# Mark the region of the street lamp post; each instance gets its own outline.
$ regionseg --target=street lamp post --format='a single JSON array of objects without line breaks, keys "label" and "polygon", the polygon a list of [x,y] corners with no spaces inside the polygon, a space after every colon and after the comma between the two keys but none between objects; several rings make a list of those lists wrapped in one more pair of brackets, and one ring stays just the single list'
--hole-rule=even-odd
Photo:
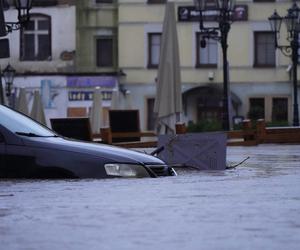
[{"label": "street lamp post", "polygon": [[34,0],[15,0],[13,1],[11,0],[7,2],[14,2],[14,5],[18,12],[18,21],[16,22],[5,22],[7,33],[11,32],[14,30],[18,30],[25,26],[30,20],[30,10],[32,7],[32,1]]},{"label": "street lamp post", "polygon": [[8,99],[8,102],[9,106],[12,106],[11,96],[13,83],[16,71],[9,63],[6,68],[3,71],[3,75],[5,83],[5,89],[6,95]]},{"label": "street lamp post", "polygon": [[0,69],[0,104],[4,104],[4,95],[2,85],[2,75],[1,66]]},{"label": "street lamp post", "polygon": [[[299,118],[298,101],[297,78],[298,53],[299,47],[299,41],[298,43],[300,28],[300,9],[294,1],[292,6],[287,10],[288,14],[284,17],[282,17],[278,14],[276,9],[273,14],[268,18],[270,23],[271,29],[275,35],[275,47],[279,49],[286,56],[291,57],[292,62],[293,78],[292,76],[293,84],[293,126],[299,126]],[[279,35],[282,21],[285,21],[287,29],[288,34],[287,39],[290,43],[289,45],[278,45],[278,39]]]},{"label": "street lamp post", "polygon": [[[228,39],[228,34],[230,30],[233,19],[234,6],[235,0],[194,0],[194,2],[196,9],[199,13],[199,21],[200,33],[202,36],[201,47],[206,47],[206,39],[213,39],[219,41],[221,45],[223,56],[223,101],[222,124],[222,128],[226,131],[230,130],[229,113],[229,102],[228,97],[229,93],[229,79],[228,75],[229,69],[227,57]],[[219,24],[215,27],[205,27],[204,23],[207,11],[214,13],[214,20]]]}]

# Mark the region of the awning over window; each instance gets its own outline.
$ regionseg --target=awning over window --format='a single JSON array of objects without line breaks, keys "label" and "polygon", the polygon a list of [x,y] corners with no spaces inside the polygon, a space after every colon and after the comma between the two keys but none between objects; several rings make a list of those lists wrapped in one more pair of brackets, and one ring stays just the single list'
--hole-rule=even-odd
[{"label": "awning over window", "polygon": [[[216,99],[222,100],[223,96],[223,91],[221,87],[217,86],[199,86],[187,90],[183,93],[183,97],[185,100],[187,99],[189,95],[196,95],[199,97],[205,97],[205,98],[213,100],[213,97],[218,98]],[[241,99],[233,92],[231,90],[230,95],[233,105],[238,106],[240,106],[242,103]]]},{"label": "awning over window", "polygon": [[71,77],[67,77],[67,87],[72,87],[76,88],[77,87],[97,87],[97,86],[105,88],[112,88],[116,87],[118,82],[116,77],[106,76],[92,76],[88,77],[82,76],[73,76]]}]

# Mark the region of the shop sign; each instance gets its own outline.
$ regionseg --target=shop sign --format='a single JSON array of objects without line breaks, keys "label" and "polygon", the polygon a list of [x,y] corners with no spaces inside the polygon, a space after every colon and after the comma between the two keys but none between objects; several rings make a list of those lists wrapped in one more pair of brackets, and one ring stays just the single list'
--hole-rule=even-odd
[{"label": "shop sign", "polygon": [[73,88],[80,87],[94,87],[113,88],[117,86],[117,79],[116,77],[108,76],[87,76],[89,77],[81,76],[73,76],[71,77],[67,77],[67,87],[75,87]]},{"label": "shop sign", "polygon": [[[199,22],[199,18],[200,12],[195,9],[195,6],[179,6],[178,9],[178,21],[183,22]],[[248,6],[246,5],[235,5],[233,16],[233,20],[236,21],[247,21],[248,19]],[[208,10],[203,12],[203,17],[204,21],[217,21],[217,19],[219,12],[216,10]]]},{"label": "shop sign", "polygon": [[[93,99],[93,91],[69,91],[68,94],[68,100],[71,101],[92,101]],[[110,91],[102,91],[102,100],[110,100],[111,98],[112,92]]]}]

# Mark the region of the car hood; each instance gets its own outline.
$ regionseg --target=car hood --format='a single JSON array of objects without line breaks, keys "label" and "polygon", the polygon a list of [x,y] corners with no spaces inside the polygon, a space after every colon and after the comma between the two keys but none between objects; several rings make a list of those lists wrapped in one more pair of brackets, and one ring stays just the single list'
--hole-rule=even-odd
[{"label": "car hood", "polygon": [[31,138],[23,138],[25,145],[33,147],[44,148],[48,148],[56,150],[67,151],[86,154],[91,155],[98,157],[104,158],[112,162],[133,163],[156,164],[165,164],[164,162],[154,156],[119,147],[113,146],[108,145],[100,143],[85,142],[57,137],[37,137]]}]

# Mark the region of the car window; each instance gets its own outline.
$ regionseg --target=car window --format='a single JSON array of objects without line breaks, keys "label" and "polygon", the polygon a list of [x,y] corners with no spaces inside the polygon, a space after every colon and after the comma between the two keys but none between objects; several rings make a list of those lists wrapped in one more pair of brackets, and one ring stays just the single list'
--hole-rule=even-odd
[{"label": "car window", "polygon": [[0,106],[0,124],[7,128],[9,130],[14,133],[28,133],[37,135],[42,136],[55,136],[55,134],[50,130],[36,122],[32,119],[20,113],[14,111],[5,106],[1,105]]}]

